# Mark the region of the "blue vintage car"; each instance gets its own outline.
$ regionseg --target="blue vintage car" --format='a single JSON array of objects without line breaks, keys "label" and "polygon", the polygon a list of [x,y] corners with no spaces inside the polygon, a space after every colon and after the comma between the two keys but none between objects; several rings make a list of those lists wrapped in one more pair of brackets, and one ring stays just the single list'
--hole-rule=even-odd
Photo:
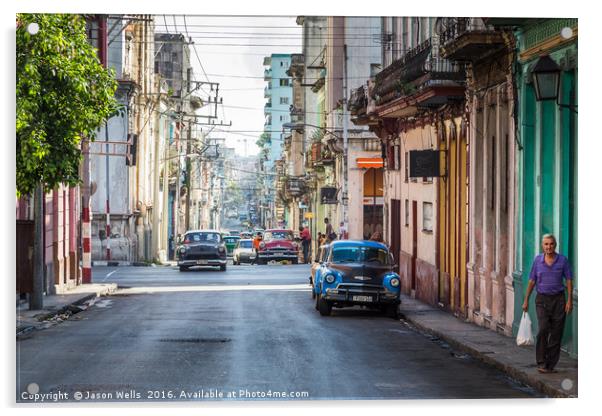
[{"label": "blue vintage car", "polygon": [[369,241],[337,240],[331,243],[321,251],[322,257],[317,260],[320,264],[311,280],[312,288],[312,296],[315,300],[315,306],[322,316],[330,315],[333,307],[347,307],[357,305],[363,305],[370,308],[381,310],[396,319],[398,306],[400,302],[400,279],[398,274],[394,272],[395,266],[393,257],[386,245],[377,242]]}]

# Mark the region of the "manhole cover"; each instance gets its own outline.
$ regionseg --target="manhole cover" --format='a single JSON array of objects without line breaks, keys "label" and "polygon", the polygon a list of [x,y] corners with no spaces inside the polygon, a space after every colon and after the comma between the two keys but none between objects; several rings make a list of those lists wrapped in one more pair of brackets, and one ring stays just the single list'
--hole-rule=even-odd
[{"label": "manhole cover", "polygon": [[232,341],[228,338],[165,338],[158,341],[163,342],[186,343],[224,343]]}]

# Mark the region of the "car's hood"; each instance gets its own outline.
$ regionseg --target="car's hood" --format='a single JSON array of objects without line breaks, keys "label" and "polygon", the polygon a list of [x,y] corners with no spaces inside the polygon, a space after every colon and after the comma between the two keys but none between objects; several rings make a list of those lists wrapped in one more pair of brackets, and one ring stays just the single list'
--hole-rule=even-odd
[{"label": "car's hood", "polygon": [[391,272],[391,267],[389,266],[366,263],[328,263],[328,268],[338,272],[342,277],[344,283],[349,283],[382,284],[384,275]]},{"label": "car's hood", "polygon": [[286,240],[272,240],[268,241],[264,241],[265,245],[265,249],[284,248],[290,249],[294,248],[293,243],[292,241]]}]

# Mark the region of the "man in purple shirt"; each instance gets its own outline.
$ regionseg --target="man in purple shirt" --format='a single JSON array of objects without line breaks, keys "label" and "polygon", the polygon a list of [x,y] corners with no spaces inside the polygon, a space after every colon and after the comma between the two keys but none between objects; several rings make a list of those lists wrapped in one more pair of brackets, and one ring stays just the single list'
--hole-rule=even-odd
[{"label": "man in purple shirt", "polygon": [[[536,359],[539,373],[553,373],[560,356],[561,341],[563,332],[566,314],[570,313],[572,309],[572,274],[569,263],[566,257],[556,252],[556,238],[550,234],[545,234],[542,239],[543,253],[535,257],[529,277],[529,281],[525,298],[522,308],[527,313],[529,298],[534,286],[538,289],[535,301],[539,329],[536,340]],[[565,290],[563,279],[564,277],[569,300],[565,302]]]}]

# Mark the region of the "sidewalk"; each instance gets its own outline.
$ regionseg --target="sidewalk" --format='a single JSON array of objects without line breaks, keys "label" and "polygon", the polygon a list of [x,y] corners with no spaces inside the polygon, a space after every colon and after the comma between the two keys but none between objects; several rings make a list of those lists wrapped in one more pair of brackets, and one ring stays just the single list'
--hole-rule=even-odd
[{"label": "sidewalk", "polygon": [[49,295],[43,297],[43,309],[39,310],[29,310],[29,305],[27,302],[18,304],[16,312],[16,330],[17,338],[24,336],[35,330],[44,329],[57,324],[74,314],[86,309],[90,306],[101,296],[105,296],[114,292],[117,288],[117,284],[113,283],[105,284],[83,284],[72,289],[63,294]]},{"label": "sidewalk", "polygon": [[462,351],[487,364],[491,365],[504,372],[512,378],[536,389],[550,397],[577,397],[578,387],[578,360],[563,352],[556,368],[557,373],[547,374],[542,374],[537,371],[535,359],[535,346],[521,347],[516,345],[515,338],[502,335],[493,331],[459,319],[449,313],[402,294],[400,309],[403,318],[420,330],[430,334],[446,342],[454,348]]}]

